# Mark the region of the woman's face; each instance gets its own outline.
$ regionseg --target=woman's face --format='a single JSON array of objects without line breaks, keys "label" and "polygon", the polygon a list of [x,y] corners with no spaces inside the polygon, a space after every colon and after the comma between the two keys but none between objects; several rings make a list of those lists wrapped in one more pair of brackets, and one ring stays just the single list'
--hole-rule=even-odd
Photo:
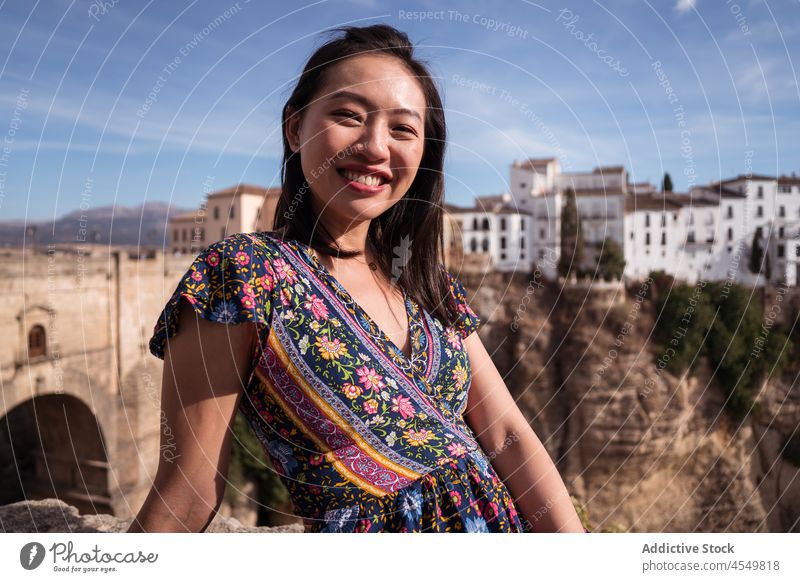
[{"label": "woman's face", "polygon": [[287,122],[287,138],[293,151],[300,154],[302,169],[314,197],[314,207],[319,216],[324,215],[326,225],[331,218],[349,229],[356,223],[370,220],[380,215],[404,196],[413,182],[423,155],[426,100],[420,84],[398,59],[385,55],[360,55],[348,58],[329,68],[324,76],[325,82],[306,109]]}]

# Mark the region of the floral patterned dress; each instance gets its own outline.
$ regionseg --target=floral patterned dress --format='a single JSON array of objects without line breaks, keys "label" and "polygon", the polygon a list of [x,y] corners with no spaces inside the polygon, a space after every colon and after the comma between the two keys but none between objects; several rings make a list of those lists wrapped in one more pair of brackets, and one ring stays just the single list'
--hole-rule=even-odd
[{"label": "floral patterned dress", "polygon": [[163,360],[166,341],[177,332],[178,303],[184,297],[200,317],[226,324],[256,324],[259,340],[239,406],[290,494],[295,514],[302,517],[307,532],[526,532],[507,488],[497,475],[462,416],[471,379],[470,365],[462,341],[482,323],[467,303],[465,288],[443,265],[460,316],[455,326],[445,326],[404,292],[413,353],[408,358],[371,319],[305,244],[268,232],[234,234],[205,248],[194,260],[160,314],[149,345],[151,353]]}]

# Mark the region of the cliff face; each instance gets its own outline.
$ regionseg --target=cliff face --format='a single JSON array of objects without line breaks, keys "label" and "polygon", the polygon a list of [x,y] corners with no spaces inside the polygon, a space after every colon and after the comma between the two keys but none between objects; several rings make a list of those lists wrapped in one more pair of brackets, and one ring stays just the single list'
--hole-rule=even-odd
[{"label": "cliff face", "polygon": [[800,469],[783,459],[778,451],[800,422],[800,397],[793,377],[765,382],[758,398],[763,411],[739,424],[725,409],[725,396],[706,360],[701,360],[692,376],[678,378],[659,368],[665,350],[651,339],[656,316],[646,285],[630,289],[602,284],[589,287],[541,285],[522,276],[493,275],[478,278],[462,273],[460,278],[468,288],[477,290],[470,303],[485,322],[480,335],[519,405],[558,466],[570,492],[586,506],[592,526],[598,530],[732,532],[798,531]]}]

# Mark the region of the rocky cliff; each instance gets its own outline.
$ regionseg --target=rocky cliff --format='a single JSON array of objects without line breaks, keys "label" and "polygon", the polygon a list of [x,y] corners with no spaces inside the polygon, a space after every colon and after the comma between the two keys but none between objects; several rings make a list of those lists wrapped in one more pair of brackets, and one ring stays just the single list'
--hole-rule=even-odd
[{"label": "rocky cliff", "polygon": [[474,293],[471,304],[485,322],[480,334],[513,395],[558,466],[570,492],[584,504],[594,530],[649,532],[667,531],[728,532],[798,531],[800,512],[800,469],[782,458],[779,450],[800,423],[800,395],[794,375],[765,382],[757,398],[763,409],[743,422],[734,421],[725,408],[725,395],[707,361],[700,361],[692,376],[676,377],[658,368],[665,349],[652,340],[656,314],[648,283],[627,289],[617,284],[541,285],[535,277],[496,274],[478,277],[462,273],[461,279]]}]

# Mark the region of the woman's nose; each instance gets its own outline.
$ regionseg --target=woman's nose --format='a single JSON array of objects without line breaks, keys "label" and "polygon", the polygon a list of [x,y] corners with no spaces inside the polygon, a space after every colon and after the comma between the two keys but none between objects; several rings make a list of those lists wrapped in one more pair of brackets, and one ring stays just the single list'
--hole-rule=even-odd
[{"label": "woman's nose", "polygon": [[359,143],[359,152],[371,159],[387,159],[389,155],[388,142],[385,130],[377,124],[370,128],[366,129],[364,134]]}]

